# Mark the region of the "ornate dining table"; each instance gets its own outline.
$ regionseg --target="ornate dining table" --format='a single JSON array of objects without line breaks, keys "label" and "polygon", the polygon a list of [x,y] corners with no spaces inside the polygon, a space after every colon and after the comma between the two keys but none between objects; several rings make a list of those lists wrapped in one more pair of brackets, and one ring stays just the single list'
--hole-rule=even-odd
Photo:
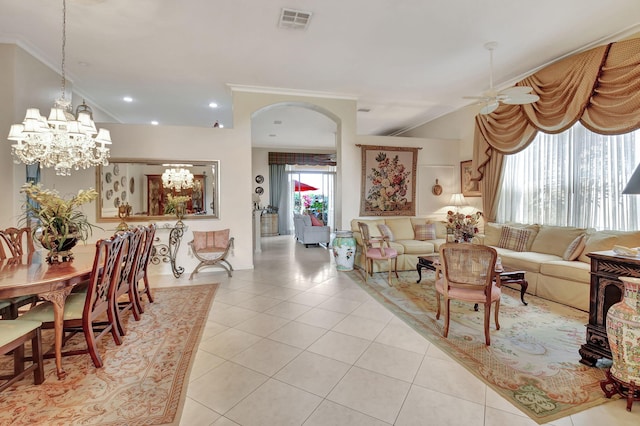
[{"label": "ornate dining table", "polygon": [[65,301],[74,286],[90,277],[95,256],[95,244],[77,245],[73,250],[73,261],[48,265],[45,260],[47,252],[42,250],[20,257],[7,259],[0,262],[0,298],[5,298],[35,294],[41,299],[52,302],[54,311],[55,351],[55,360],[58,378],[62,379],[66,376],[61,359],[63,332],[63,317]]}]

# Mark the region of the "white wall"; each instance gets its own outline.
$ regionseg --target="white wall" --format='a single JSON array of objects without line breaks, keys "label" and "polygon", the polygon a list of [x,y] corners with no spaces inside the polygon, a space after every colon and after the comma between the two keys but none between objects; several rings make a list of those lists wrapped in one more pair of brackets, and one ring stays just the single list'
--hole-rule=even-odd
[{"label": "white wall", "polygon": [[[454,139],[459,140],[459,146],[457,160],[453,163],[457,165],[457,174],[459,179],[459,162],[472,159],[473,153],[473,145],[475,125],[475,117],[479,112],[480,106],[475,105],[471,105],[415,128],[403,133],[402,136],[409,137]],[[471,207],[482,211],[482,197],[465,197]]]}]

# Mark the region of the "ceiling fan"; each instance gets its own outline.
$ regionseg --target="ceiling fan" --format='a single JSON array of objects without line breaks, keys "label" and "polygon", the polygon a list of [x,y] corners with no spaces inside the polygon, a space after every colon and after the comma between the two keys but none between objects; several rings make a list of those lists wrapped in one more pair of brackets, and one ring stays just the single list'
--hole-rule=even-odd
[{"label": "ceiling fan", "polygon": [[512,105],[530,104],[539,100],[539,96],[530,93],[533,89],[528,86],[515,86],[499,91],[495,90],[493,86],[493,51],[497,46],[498,42],[487,42],[484,46],[490,53],[490,62],[489,89],[480,96],[466,96],[465,99],[477,99],[479,104],[483,105],[480,113],[485,115],[491,113],[497,109],[500,103]]}]

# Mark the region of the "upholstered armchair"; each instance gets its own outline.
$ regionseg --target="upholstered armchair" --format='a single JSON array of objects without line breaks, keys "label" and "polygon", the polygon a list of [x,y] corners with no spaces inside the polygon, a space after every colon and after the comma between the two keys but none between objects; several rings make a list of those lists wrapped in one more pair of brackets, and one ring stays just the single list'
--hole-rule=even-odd
[{"label": "upholstered armchair", "polygon": [[324,244],[328,245],[330,241],[330,226],[316,226],[312,225],[311,217],[308,215],[294,214],[294,231],[296,240],[307,247],[312,244]]}]

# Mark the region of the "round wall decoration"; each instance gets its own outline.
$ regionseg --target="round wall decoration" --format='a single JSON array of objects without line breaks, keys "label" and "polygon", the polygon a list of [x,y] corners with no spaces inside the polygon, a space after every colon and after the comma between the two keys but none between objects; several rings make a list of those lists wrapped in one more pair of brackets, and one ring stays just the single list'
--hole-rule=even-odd
[{"label": "round wall decoration", "polygon": [[259,186],[255,188],[255,193],[259,195],[262,195],[264,191],[264,189],[260,186]]},{"label": "round wall decoration", "polygon": [[264,177],[261,175],[257,175],[255,178],[256,183],[260,184],[264,182]]}]

